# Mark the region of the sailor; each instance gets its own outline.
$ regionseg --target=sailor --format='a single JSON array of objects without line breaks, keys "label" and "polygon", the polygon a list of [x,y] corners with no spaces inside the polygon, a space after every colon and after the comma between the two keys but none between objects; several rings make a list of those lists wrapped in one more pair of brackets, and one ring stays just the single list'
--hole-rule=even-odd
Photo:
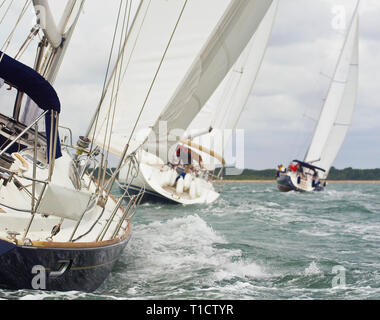
[{"label": "sailor", "polygon": [[176,154],[177,157],[183,165],[188,165],[192,164],[192,155],[190,149],[182,145],[180,145],[177,147]]},{"label": "sailor", "polygon": [[201,156],[200,155],[189,148],[185,146],[181,145],[179,145],[176,151],[176,156],[179,161],[179,163],[183,165],[186,168],[190,169],[194,169],[193,166],[194,160],[198,162],[199,165],[202,169],[203,165],[203,160]]},{"label": "sailor", "polygon": [[189,148],[185,146],[181,145],[179,145],[176,150],[175,155],[175,159],[171,162],[173,163],[178,174],[176,181],[178,181],[181,177],[184,178],[186,174],[193,170],[194,170],[193,162],[196,160],[201,168],[203,167],[203,161],[201,156]]},{"label": "sailor", "polygon": [[294,164],[292,162],[289,166],[289,170],[295,172],[297,172],[298,168],[299,170],[299,165],[298,163]]},{"label": "sailor", "polygon": [[314,172],[312,180],[312,186],[313,188],[317,188],[319,187],[321,182],[320,183],[319,177],[317,172]]},{"label": "sailor", "polygon": [[278,166],[277,173],[277,177],[280,177],[281,173],[286,173],[286,167],[285,169],[284,164],[283,166],[282,164]]}]

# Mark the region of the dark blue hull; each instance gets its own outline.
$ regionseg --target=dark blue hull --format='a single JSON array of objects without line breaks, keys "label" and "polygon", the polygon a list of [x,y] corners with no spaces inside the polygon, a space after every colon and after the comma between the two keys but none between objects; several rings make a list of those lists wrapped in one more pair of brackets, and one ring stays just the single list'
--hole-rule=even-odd
[{"label": "dark blue hull", "polygon": [[[141,199],[141,203],[154,203],[173,204],[178,204],[178,203],[159,194],[153,191],[147,190],[145,189],[144,193]],[[128,192],[133,195],[137,195],[141,192],[141,188],[133,185],[132,185],[128,188]],[[120,188],[120,189],[124,191],[124,189]]]},{"label": "dark blue hull", "polygon": [[278,188],[281,192],[298,191],[298,187],[297,189],[292,182],[290,177],[286,175],[283,175],[277,178],[277,184]]},{"label": "dark blue hull", "polygon": [[117,243],[99,247],[87,248],[60,248],[20,246],[0,240],[0,288],[13,290],[24,289],[29,289],[55,291],[78,291],[91,292],[95,290],[103,283],[110,273],[115,263],[122,253],[130,238],[130,235],[125,239]]}]

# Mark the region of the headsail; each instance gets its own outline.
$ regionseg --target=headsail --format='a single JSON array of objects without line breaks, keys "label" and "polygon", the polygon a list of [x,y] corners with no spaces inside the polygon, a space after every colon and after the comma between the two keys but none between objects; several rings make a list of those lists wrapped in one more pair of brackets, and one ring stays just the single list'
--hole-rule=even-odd
[{"label": "headsail", "polygon": [[[181,129],[183,133],[222,81],[249,42],[272,3],[272,0],[233,0],[194,62],[186,76],[182,81],[176,92],[160,116],[153,129],[154,135],[159,138],[160,156],[166,162],[174,150],[172,150],[181,137],[177,135]],[[165,122],[169,133],[168,135],[160,133],[160,122]]]},{"label": "headsail", "polygon": [[358,43],[359,25],[358,8],[356,8],[351,24],[349,28],[337,67],[331,83],[330,89],[315,130],[311,144],[305,158],[305,162],[311,163],[326,170],[323,178],[326,178],[331,167],[343,143],[352,121],[357,96],[358,82]]},{"label": "headsail", "polygon": [[187,131],[186,136],[194,132],[201,132],[202,129],[212,128],[211,134],[201,135],[194,140],[197,144],[215,151],[218,155],[223,155],[225,147],[229,142],[233,131],[236,127],[242,112],[252,91],[252,89],[259,73],[276,16],[279,0],[274,0],[270,8],[246,48],[221,84],[212,96],[192,122]]},{"label": "headsail", "polygon": [[[99,106],[98,122],[91,127],[88,137],[101,147],[111,134],[110,152],[120,155],[128,141],[137,123],[134,136],[129,151],[134,151],[145,139],[149,131],[175,91],[176,88],[184,76],[231,0],[193,0],[189,1],[181,0],[142,0],[127,38],[122,52],[110,78],[107,91]],[[120,75],[120,85],[118,79]]]}]

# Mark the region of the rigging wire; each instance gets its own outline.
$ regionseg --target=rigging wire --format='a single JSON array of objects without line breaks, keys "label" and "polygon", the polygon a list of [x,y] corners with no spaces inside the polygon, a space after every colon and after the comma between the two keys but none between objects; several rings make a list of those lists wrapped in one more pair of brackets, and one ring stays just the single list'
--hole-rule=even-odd
[{"label": "rigging wire", "polygon": [[[107,158],[104,153],[105,149],[107,133],[108,131],[109,121],[111,109],[111,105],[110,106],[107,115],[106,132],[102,148],[103,150],[101,159],[100,164],[100,168],[103,168],[103,176],[101,177],[102,170],[99,170],[98,181],[99,181],[98,188],[99,186],[103,193],[103,188],[102,186],[105,178],[107,165],[104,164],[107,163]],[[124,17],[121,30],[120,40],[121,42],[124,34],[124,32],[125,18],[126,14],[124,14]],[[110,104],[112,105],[112,101],[114,89],[116,77],[114,77],[113,80],[113,85]],[[116,34],[119,27],[119,24],[117,24],[117,28],[114,30],[116,31],[114,40],[116,40]],[[122,2],[120,8],[119,14],[121,14],[122,10]],[[118,55],[119,57],[120,55],[120,46],[119,44]],[[127,5],[126,3],[126,7],[125,11],[127,9]],[[113,40],[113,44],[114,46],[114,42]]]},{"label": "rigging wire", "polygon": [[1,4],[0,5],[0,9],[1,9],[7,0],[3,0]]},{"label": "rigging wire", "polygon": [[[120,38],[118,53],[118,56],[121,56],[121,62],[117,67],[115,76],[113,78],[113,83],[112,87],[110,103],[107,114],[106,128],[105,130],[104,141],[102,145],[103,150],[106,150],[106,142],[108,134],[108,130],[110,130],[110,136],[112,131],[112,126],[110,129],[110,119],[111,113],[114,103],[114,95],[117,77],[118,72],[120,76],[120,74],[122,69],[124,55],[121,54],[122,43],[124,36],[124,32],[126,17],[128,5],[126,5],[124,15]],[[103,167],[104,163],[102,160],[101,166]],[[115,94],[115,99],[117,98],[117,94]],[[107,157],[105,157],[104,161],[106,161]]]},{"label": "rigging wire", "polygon": [[187,4],[188,0],[186,0],[183,6],[178,19],[175,26],[168,43],[166,47],[161,60],[154,77],[150,86],[143,104],[141,108],[137,119],[135,123],[131,133],[127,144],[127,148],[128,148],[131,141],[133,135],[137,127],[137,125],[140,119],[145,107],[156,80],[159,73],[162,65],[166,57],[166,55],[173,39],[178,27],[180,21],[182,17]]},{"label": "rigging wire", "polygon": [[[91,125],[89,129],[88,130],[87,135],[89,135],[92,129],[93,131],[93,136],[92,134],[93,142],[95,139],[95,135],[97,130],[97,126],[100,113],[102,109],[102,105],[104,101],[105,95],[108,90],[110,85],[111,79],[110,79],[107,84],[105,88],[105,91],[100,101]],[[124,72],[123,77],[127,71],[130,62],[133,54],[136,47],[138,36],[140,35],[141,29],[145,21],[147,13],[148,10],[146,10],[140,26],[140,29],[137,36],[132,48],[127,65]],[[124,54],[129,36],[129,32],[128,35],[123,47],[122,53],[118,56],[116,63],[116,65],[119,63],[121,54]],[[117,70],[116,66],[115,66],[111,76],[112,79],[115,75]],[[141,8],[142,3],[141,1],[139,6],[138,11],[135,16],[136,19],[136,17]],[[151,0],[149,2],[148,8],[149,8],[151,1]],[[94,123],[96,119],[95,127],[94,128]],[[112,100],[113,96],[111,96]]]},{"label": "rigging wire", "polygon": [[[110,150],[112,137],[112,130],[114,126],[114,123],[116,111],[116,107],[120,88],[121,82],[121,76],[123,68],[124,60],[124,55],[122,55],[120,65],[116,91],[115,100],[113,103],[113,106],[110,106],[110,112],[112,107],[113,111],[111,125],[108,140],[107,150],[105,160],[106,158],[107,167],[106,165],[105,170],[107,169]],[[119,56],[123,50],[123,39],[127,40],[127,36],[129,27],[132,0],[129,3],[129,9],[128,7],[128,3],[127,3],[124,17],[123,28],[123,33],[124,31],[126,36],[122,33],[120,40],[119,49]],[[104,184],[104,180],[103,178],[102,185]],[[125,26],[125,22],[126,20],[126,24]],[[116,80],[116,75],[115,78]]]},{"label": "rigging wire", "polygon": [[[2,22],[3,22],[11,7],[14,2],[14,0],[11,0],[11,1],[4,14],[1,20],[0,19],[0,24],[2,24]],[[5,3],[8,0],[4,0],[1,5],[0,8],[1,10],[1,8]]]},{"label": "rigging wire", "polygon": [[31,3],[31,0],[26,0],[26,1],[22,10],[11,32],[7,39],[3,45],[1,49],[2,53],[0,60],[1,61],[12,40],[15,33],[16,29],[25,13]]},{"label": "rigging wire", "polygon": [[39,28],[35,27],[33,27],[27,38],[20,48],[16,55],[15,55],[14,59],[19,60],[24,53],[27,49],[38,33],[39,32]]},{"label": "rigging wire", "polygon": [[[122,0],[120,0],[120,3],[118,11],[117,20],[115,26],[112,43],[107,65],[106,72],[104,80],[101,98],[100,103],[103,101],[106,91],[107,82],[112,58],[114,49],[117,32],[119,26],[119,22],[122,9]],[[99,112],[97,112],[96,115],[95,124],[91,141],[90,152],[92,152],[94,144],[95,135],[97,128],[99,117]]]},{"label": "rigging wire", "polygon": [[[123,152],[122,156],[118,165],[118,169],[121,167],[125,157],[126,157],[129,146],[136,129],[141,117],[144,110],[147,102],[150,96],[150,94],[154,86],[159,73],[173,39],[178,27],[181,20],[187,4],[189,0],[185,0],[183,6],[176,23],[171,35],[164,52],[155,74],[153,78],[150,86],[146,96],[135,123]],[[107,189],[107,195],[110,193],[113,183],[116,177],[114,173],[108,182]]]}]

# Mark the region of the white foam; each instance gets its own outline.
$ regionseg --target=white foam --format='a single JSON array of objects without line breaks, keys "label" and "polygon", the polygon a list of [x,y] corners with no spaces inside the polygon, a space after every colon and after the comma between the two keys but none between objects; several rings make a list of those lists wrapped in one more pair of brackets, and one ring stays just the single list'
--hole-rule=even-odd
[{"label": "white foam", "polygon": [[299,231],[302,235],[303,234],[311,236],[320,237],[325,237],[333,235],[332,233],[325,232],[313,230],[312,231],[308,230],[304,230],[306,229]]},{"label": "white foam", "polygon": [[215,282],[237,278],[265,277],[264,269],[251,261],[245,261],[242,257],[242,251],[237,249],[230,249],[226,240],[214,230],[201,218],[197,214],[161,222],[154,222],[147,225],[139,225],[135,227],[134,238],[131,244],[132,255],[138,276],[145,281],[169,281],[178,282],[181,278],[184,281],[195,274],[200,274],[203,282],[213,286]]},{"label": "white foam", "polygon": [[308,276],[322,274],[321,270],[318,267],[315,261],[311,262],[309,266],[305,269],[305,272],[304,272],[306,276]]}]

